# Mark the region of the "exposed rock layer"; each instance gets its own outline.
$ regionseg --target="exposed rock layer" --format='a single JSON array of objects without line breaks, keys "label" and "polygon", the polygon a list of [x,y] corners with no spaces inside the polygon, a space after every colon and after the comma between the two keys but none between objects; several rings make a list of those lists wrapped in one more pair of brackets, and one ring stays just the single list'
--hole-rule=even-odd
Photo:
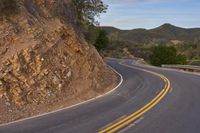
[{"label": "exposed rock layer", "polygon": [[[60,0],[17,0],[20,7],[19,13],[11,18],[0,21],[0,101],[0,111],[3,115],[0,116],[0,123],[13,120],[51,110],[99,95],[106,91],[113,85],[113,81],[117,80],[112,71],[110,71],[94,48],[86,43],[80,31],[78,32],[79,27],[76,26],[76,17],[70,7],[70,1]],[[54,106],[56,102],[58,106]]]}]

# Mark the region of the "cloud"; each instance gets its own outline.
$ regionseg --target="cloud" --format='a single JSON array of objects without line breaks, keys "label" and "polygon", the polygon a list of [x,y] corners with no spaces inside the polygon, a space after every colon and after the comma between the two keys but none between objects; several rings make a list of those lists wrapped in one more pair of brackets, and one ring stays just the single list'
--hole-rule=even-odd
[{"label": "cloud", "polygon": [[200,1],[198,0],[103,0],[105,3],[109,5],[109,8],[106,14],[103,14],[100,19],[101,25],[110,26],[114,26],[122,29],[143,28],[152,28],[160,25],[164,23],[170,23],[186,27],[200,27],[200,11],[199,7],[200,5]]}]

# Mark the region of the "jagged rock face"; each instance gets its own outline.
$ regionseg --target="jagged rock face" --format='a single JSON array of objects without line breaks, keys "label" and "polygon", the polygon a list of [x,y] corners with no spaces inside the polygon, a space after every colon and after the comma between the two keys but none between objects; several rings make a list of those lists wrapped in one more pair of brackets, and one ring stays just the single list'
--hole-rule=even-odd
[{"label": "jagged rock face", "polygon": [[[0,100],[4,99],[5,101],[17,106],[20,107],[27,104],[38,104],[46,102],[50,103],[58,99],[63,95],[70,97],[74,97],[86,93],[90,93],[94,94],[103,91],[100,87],[104,85],[102,81],[104,81],[108,71],[105,65],[94,48],[86,43],[80,34],[77,33],[74,22],[76,21],[71,11],[67,8],[69,5],[68,1],[60,0],[19,0],[20,10],[19,14],[7,20],[0,21],[0,96]],[[54,5],[59,5],[61,3],[65,3],[57,13]]]}]

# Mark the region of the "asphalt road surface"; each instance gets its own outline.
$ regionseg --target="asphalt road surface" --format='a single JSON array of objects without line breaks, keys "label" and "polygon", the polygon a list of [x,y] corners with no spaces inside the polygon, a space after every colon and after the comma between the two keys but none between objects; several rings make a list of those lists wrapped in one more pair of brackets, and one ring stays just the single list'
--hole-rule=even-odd
[{"label": "asphalt road surface", "polygon": [[15,123],[7,125],[0,126],[0,133],[97,133],[95,132],[104,133],[110,133],[114,132],[125,133],[200,133],[200,76],[198,75],[170,70],[166,70],[137,64],[134,60],[123,60],[109,59],[108,64],[118,71],[123,77],[123,82],[116,90],[109,94],[85,104],[46,115]]}]

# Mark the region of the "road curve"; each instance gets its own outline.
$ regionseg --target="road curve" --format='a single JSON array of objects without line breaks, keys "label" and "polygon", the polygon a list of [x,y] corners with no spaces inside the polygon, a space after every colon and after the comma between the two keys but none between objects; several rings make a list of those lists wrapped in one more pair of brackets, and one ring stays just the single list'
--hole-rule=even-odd
[{"label": "road curve", "polygon": [[141,133],[200,133],[200,108],[199,104],[200,98],[200,76],[181,72],[156,68],[137,64],[135,61],[129,60],[123,60],[109,59],[107,63],[120,73],[123,77],[123,83],[116,90],[105,96],[84,104],[39,117],[15,123],[3,126],[0,126],[0,133],[74,133],[93,133],[97,132],[101,133],[108,132]]}]

